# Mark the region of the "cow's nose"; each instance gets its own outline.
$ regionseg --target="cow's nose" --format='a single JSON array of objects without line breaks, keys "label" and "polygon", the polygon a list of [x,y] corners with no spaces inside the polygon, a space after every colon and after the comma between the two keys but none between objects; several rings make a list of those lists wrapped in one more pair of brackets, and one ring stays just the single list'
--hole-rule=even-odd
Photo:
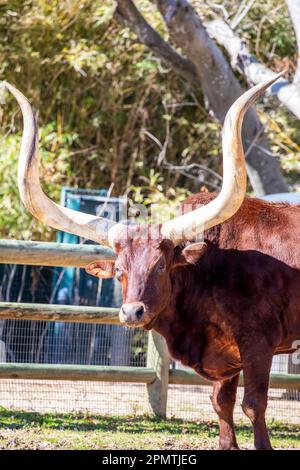
[{"label": "cow's nose", "polygon": [[141,320],[144,314],[145,310],[144,306],[143,304],[139,302],[134,302],[136,303],[127,303],[122,305],[122,312],[124,319],[125,322],[136,322],[137,320]]}]

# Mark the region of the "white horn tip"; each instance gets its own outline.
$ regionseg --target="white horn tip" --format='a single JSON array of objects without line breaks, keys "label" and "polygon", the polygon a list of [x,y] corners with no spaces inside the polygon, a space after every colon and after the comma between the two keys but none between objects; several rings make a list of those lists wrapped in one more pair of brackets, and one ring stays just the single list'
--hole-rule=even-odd
[{"label": "white horn tip", "polygon": [[[126,238],[127,230],[128,227],[122,224],[116,223],[118,224],[113,225],[108,231],[108,240],[109,244],[113,249],[115,241],[119,239],[119,240],[123,238],[124,237]],[[125,228],[126,230],[126,231],[123,235],[123,237],[122,238],[122,233],[124,230]]]}]

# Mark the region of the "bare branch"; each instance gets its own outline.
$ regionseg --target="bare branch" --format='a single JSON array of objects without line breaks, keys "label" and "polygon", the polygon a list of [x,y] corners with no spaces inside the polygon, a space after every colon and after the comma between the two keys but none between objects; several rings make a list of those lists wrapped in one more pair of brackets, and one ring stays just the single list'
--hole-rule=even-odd
[{"label": "bare branch", "polygon": [[233,30],[237,27],[239,23],[243,20],[248,13],[255,2],[257,0],[243,0],[240,4],[240,5],[234,17],[230,22],[230,25]]},{"label": "bare branch", "polygon": [[229,14],[224,5],[215,3],[209,0],[207,0],[207,4],[212,10],[216,10],[214,9],[221,11],[226,21],[229,17]]},{"label": "bare branch", "polygon": [[[257,84],[263,81],[271,78],[277,74],[263,64],[259,63],[257,58],[250,53],[244,41],[238,37],[226,23],[222,19],[212,21],[207,25],[207,29],[210,36],[216,39],[218,43],[226,49],[231,59],[231,64],[233,68],[239,70],[247,79],[250,84]],[[295,84],[291,84],[286,78],[281,78],[274,85],[270,87],[267,93],[278,98],[278,100],[292,112],[296,117],[300,119],[300,88]]]},{"label": "bare branch", "polygon": [[97,207],[96,214],[98,217],[104,216],[103,215],[106,210],[108,203],[115,184],[112,182],[107,192],[104,202],[100,207],[100,209],[98,208]]},{"label": "bare branch", "polygon": [[[204,173],[210,174],[212,176],[220,183],[222,182],[222,177],[212,169],[205,166],[197,163],[193,163],[180,165],[176,165],[169,162],[166,155],[170,134],[170,130],[169,121],[166,121],[166,137],[163,145],[158,138],[148,131],[144,129],[143,133],[147,136],[159,147],[160,151],[159,155],[156,157],[157,165],[161,166],[171,172],[180,174],[199,183],[200,181],[213,188],[213,190],[220,189],[221,184],[218,185],[206,180],[204,176]],[[196,177],[191,173],[194,169],[198,170]]]}]

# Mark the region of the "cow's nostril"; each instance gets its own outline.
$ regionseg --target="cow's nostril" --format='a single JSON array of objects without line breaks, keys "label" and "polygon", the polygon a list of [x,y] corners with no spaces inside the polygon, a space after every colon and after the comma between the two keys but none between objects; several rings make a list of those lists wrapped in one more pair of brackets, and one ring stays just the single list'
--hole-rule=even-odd
[{"label": "cow's nostril", "polygon": [[141,306],[137,309],[136,314],[137,319],[141,319],[143,316],[144,312],[144,308],[145,307]]}]

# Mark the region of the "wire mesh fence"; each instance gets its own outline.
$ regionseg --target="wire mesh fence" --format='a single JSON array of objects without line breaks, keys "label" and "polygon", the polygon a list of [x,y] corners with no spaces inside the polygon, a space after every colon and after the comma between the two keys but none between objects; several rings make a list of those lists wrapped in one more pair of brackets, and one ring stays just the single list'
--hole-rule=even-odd
[{"label": "wire mesh fence", "polygon": [[[140,415],[146,414],[150,412],[146,386],[142,384],[136,384],[104,382],[62,381],[21,380],[1,379],[0,384],[0,405],[6,408],[25,410],[29,411],[62,413],[75,412],[91,414],[113,415],[117,416]],[[168,395],[167,417],[199,421],[215,421],[216,417],[209,399],[211,391],[210,387],[183,385],[169,385]],[[300,400],[295,391],[279,390],[270,390],[267,416],[268,420],[300,425]],[[241,409],[243,391],[241,387],[238,392],[237,403],[235,409],[235,417],[237,421],[248,422]]]},{"label": "wire mesh fence", "polygon": [[[89,324],[18,320],[5,320],[0,323],[0,362],[97,365],[145,367],[147,360],[148,333],[140,329],[133,330],[113,325],[93,325]],[[147,385],[126,383],[40,380],[2,379],[0,383],[0,405],[7,408],[43,412],[73,412],[96,413],[107,415],[131,415],[149,413]],[[63,303],[66,301],[63,283],[58,285],[56,279],[63,279],[58,269],[43,268],[2,266],[1,300],[12,301],[41,302],[46,303],[52,300]],[[169,385],[167,416],[191,420],[216,420],[209,398],[212,388],[203,386]],[[77,294],[69,299],[71,303],[117,306],[121,301],[118,285],[114,283],[106,284],[93,278],[83,281],[86,275],[83,270],[75,270],[73,291]],[[277,390],[269,391],[268,419],[296,424],[300,424],[300,393],[294,390]],[[271,371],[282,373],[299,373],[291,363],[288,355],[275,357]],[[239,389],[236,410],[236,419],[246,421],[240,406],[243,390]],[[177,363],[171,367],[181,367]],[[56,289],[55,296],[52,289]]]}]

